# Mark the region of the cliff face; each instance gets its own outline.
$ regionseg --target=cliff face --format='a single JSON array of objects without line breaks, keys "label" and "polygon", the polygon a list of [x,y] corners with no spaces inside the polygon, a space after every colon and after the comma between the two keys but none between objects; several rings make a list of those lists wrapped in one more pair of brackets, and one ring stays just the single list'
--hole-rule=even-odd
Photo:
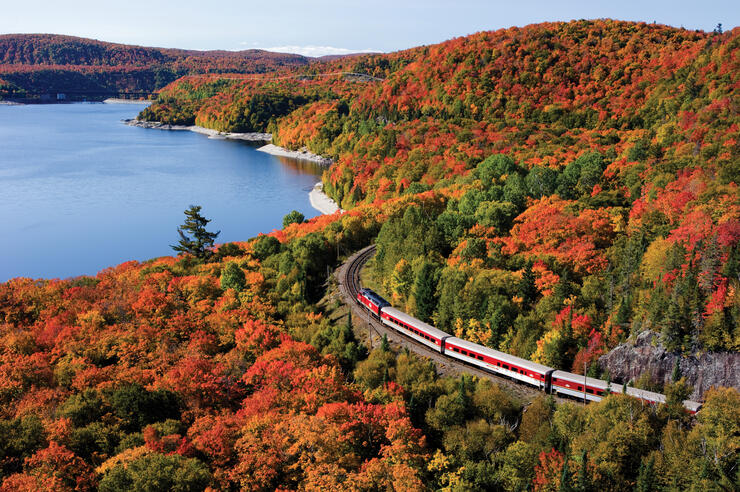
[{"label": "cliff face", "polygon": [[653,380],[666,383],[670,381],[676,359],[678,359],[681,374],[694,389],[690,398],[696,400],[702,398],[703,393],[713,386],[720,386],[740,388],[740,353],[715,353],[707,352],[695,354],[687,357],[680,354],[668,352],[658,341],[658,335],[649,331],[640,334],[635,341],[621,344],[598,360],[602,369],[608,369],[612,380],[623,382],[636,379],[646,372],[650,374]]}]

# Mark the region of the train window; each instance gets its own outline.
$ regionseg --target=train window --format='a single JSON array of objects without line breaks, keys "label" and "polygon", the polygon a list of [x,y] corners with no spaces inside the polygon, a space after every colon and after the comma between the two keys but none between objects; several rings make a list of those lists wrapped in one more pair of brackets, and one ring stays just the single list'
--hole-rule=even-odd
[{"label": "train window", "polygon": [[604,394],[604,392],[602,391],[597,391],[597,393],[599,396],[603,396]]},{"label": "train window", "polygon": [[587,393],[594,394],[594,390],[590,388],[587,388]]},{"label": "train window", "polygon": [[509,369],[509,366],[507,364],[503,364],[502,367],[505,369]]},{"label": "train window", "polygon": [[479,360],[483,360],[485,359],[481,356],[477,356],[477,357]]},{"label": "train window", "polygon": [[460,351],[455,347],[451,347],[453,351],[458,352]]},{"label": "train window", "polygon": [[499,367],[501,367],[501,363],[500,362],[496,362],[496,365]]},{"label": "train window", "polygon": [[577,385],[577,390],[580,391],[584,390],[583,389],[583,387],[579,385],[578,387]]}]

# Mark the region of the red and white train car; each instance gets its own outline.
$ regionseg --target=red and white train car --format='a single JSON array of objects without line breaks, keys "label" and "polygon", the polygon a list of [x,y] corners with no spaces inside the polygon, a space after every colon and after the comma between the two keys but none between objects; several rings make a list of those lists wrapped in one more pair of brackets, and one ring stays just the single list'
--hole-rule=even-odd
[{"label": "red and white train car", "polygon": [[553,372],[552,368],[467,341],[454,337],[450,337],[445,340],[444,354],[449,356],[480,367],[487,371],[521,381],[545,391],[549,392],[549,376]]},{"label": "red and white train car", "polygon": [[609,392],[618,393],[622,393],[622,386],[613,384],[603,380],[583,376],[559,370],[555,370],[552,374],[552,391],[559,394],[574,397],[580,399],[585,399],[589,401],[599,401]]},{"label": "red and white train car", "polygon": [[357,301],[364,306],[377,317],[380,318],[380,310],[385,307],[391,305],[386,300],[370,289],[364,288],[357,294]]},{"label": "red and white train car", "polygon": [[444,342],[450,335],[399,310],[392,307],[384,307],[381,311],[381,320],[384,324],[397,331],[429,347],[438,352],[443,353]]}]

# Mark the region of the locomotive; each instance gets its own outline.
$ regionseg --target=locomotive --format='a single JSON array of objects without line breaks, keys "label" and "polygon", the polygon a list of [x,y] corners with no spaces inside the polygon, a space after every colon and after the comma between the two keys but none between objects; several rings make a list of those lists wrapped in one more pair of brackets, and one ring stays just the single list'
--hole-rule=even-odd
[{"label": "locomotive", "polygon": [[[423,322],[393,307],[379,295],[370,289],[362,288],[357,295],[357,302],[367,310],[375,318],[386,326],[443,355],[477,367],[485,371],[521,382],[547,393],[588,401],[600,401],[609,393],[624,393],[651,404],[665,403],[665,396],[658,393],[620,385],[613,385],[607,381],[558,370],[455,337],[429,324]],[[700,410],[702,404],[686,399],[683,404],[687,411],[694,414]]]}]

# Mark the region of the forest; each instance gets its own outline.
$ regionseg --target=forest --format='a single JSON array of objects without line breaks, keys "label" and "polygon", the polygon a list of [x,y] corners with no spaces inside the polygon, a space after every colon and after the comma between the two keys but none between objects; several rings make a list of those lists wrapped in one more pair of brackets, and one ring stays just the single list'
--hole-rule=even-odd
[{"label": "forest", "polygon": [[[378,253],[366,270],[366,281],[394,305],[463,338],[558,368],[610,378],[598,362],[601,354],[649,329],[675,354],[740,351],[740,229],[738,93],[740,28],[726,33],[695,32],[659,25],[600,20],[545,24],[482,33],[396,53],[329,60],[289,70],[290,76],[219,74],[188,75],[166,86],[140,119],[201,125],[223,131],[269,131],[278,146],[309,149],[336,160],[323,176],[324,189],[348,211],[305,221],[289,213],[282,229],[241,242],[220,245],[202,258],[186,254],[118,265],[94,275],[63,280],[15,279],[0,285],[0,490],[499,490],[573,491],[734,490],[740,487],[740,394],[736,388],[715,387],[700,396],[704,408],[693,417],[680,404],[693,390],[678,370],[664,380],[646,376],[628,383],[666,393],[667,403],[656,407],[619,394],[597,403],[557,402],[547,395],[525,398],[485,379],[439,374],[432,362],[383,341],[373,348],[364,345],[341,303],[331,297],[337,280],[326,274],[349,253],[375,242]],[[361,72],[375,79],[319,73]]]},{"label": "forest", "polygon": [[[183,78],[165,88],[140,118],[166,122],[189,122],[223,131],[268,130],[277,144],[294,149],[304,147],[337,161],[324,177],[324,189],[346,210],[363,203],[377,206],[397,196],[433,193],[435,205],[391,218],[380,229],[374,273],[379,290],[397,305],[459,336],[550,365],[580,371],[608,349],[646,329],[658,332],[667,348],[689,354],[700,350],[737,351],[740,347],[738,289],[738,249],[740,208],[737,186],[740,157],[737,114],[738,48],[740,31],[703,33],[662,26],[602,20],[538,25],[477,34],[434,45],[386,55],[367,56],[313,65],[298,79],[197,76]],[[322,70],[367,73],[382,81],[314,77]],[[414,285],[429,282],[429,299],[417,299]]]},{"label": "forest", "polygon": [[432,363],[405,350],[393,350],[385,339],[371,351],[358,340],[338,301],[317,299],[325,284],[325,267],[335,262],[338,247],[354,249],[370,242],[388,218],[438,201],[428,194],[395,198],[378,207],[362,205],[343,215],[321,216],[245,242],[220,245],[207,259],[186,254],[108,268],[95,276],[61,280],[14,279],[0,286],[0,429],[0,491],[69,490],[511,490],[729,490],[737,485],[738,448],[740,444],[740,394],[733,388],[719,388],[706,393],[702,411],[693,418],[681,407],[688,390],[682,379],[666,385],[667,404],[654,407],[619,394],[594,404],[558,403],[543,394],[525,402],[495,383],[467,376],[440,376]]},{"label": "forest", "polygon": [[0,78],[5,79],[0,84],[0,99],[27,98],[32,100],[45,94],[70,93],[71,97],[92,97],[123,92],[152,93],[179,78],[188,74],[217,73],[264,73],[309,64],[312,60],[298,55],[276,53],[259,50],[247,50],[238,52],[220,51],[200,51],[154,48],[117,44],[69,36],[42,34],[9,34],[0,36]]}]

